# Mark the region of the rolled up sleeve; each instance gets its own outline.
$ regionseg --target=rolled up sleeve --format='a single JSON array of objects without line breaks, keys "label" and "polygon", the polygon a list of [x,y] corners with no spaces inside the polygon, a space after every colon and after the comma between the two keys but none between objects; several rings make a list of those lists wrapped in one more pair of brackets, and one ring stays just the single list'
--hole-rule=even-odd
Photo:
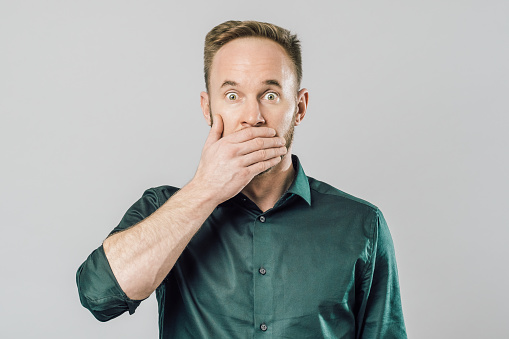
[{"label": "rolled up sleeve", "polygon": [[142,300],[131,300],[123,291],[119,285],[110,267],[104,252],[103,246],[101,246],[92,252],[86,260],[79,268],[76,275],[79,297],[82,305],[86,308],[100,321],[107,321],[116,317],[127,311],[132,315]]},{"label": "rolled up sleeve", "polygon": [[[133,300],[128,297],[121,288],[112,271],[106,256],[102,245],[91,253],[85,261],[79,268],[76,275],[79,297],[82,305],[89,310],[100,321],[107,321],[116,317],[127,311],[132,315],[142,300]],[[133,204],[125,214],[120,223],[110,234],[111,235],[124,230],[135,225],[147,217],[157,209],[161,203],[167,200],[171,194],[175,192],[176,188],[172,188],[166,190],[162,193],[153,189],[146,190],[143,195],[137,202]]]}]

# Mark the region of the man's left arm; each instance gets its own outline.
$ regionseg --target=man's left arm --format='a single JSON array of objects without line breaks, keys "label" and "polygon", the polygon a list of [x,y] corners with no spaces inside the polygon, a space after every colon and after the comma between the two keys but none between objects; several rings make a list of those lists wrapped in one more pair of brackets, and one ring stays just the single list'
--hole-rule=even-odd
[{"label": "man's left arm", "polygon": [[373,248],[371,264],[367,270],[364,281],[364,296],[362,311],[358,320],[357,338],[366,339],[400,339],[407,338],[401,303],[398,273],[393,242],[386,222],[380,210],[377,210],[373,238]]}]

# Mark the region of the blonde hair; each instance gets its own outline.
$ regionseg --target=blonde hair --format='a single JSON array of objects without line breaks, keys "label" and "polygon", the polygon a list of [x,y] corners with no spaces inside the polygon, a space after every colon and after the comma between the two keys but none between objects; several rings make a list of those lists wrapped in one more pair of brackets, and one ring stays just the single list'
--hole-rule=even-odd
[{"label": "blonde hair", "polygon": [[255,21],[227,21],[216,26],[206,35],[204,51],[204,74],[207,93],[209,90],[209,82],[210,70],[214,56],[221,47],[227,43],[235,39],[245,37],[257,37],[270,39],[281,45],[288,55],[295,67],[298,89],[300,86],[302,75],[302,62],[300,42],[295,34],[291,34],[290,31],[273,24]]}]

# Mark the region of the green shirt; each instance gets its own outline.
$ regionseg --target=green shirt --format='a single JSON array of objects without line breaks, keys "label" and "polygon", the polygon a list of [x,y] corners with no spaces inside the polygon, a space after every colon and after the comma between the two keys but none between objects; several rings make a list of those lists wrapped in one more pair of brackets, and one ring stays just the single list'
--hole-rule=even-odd
[{"label": "green shirt", "polygon": [[[381,211],[376,207],[305,175],[297,157],[292,156],[297,173],[294,182],[272,209],[263,212],[242,193],[218,206],[195,235],[156,292],[159,309],[159,338],[406,338],[400,298],[397,269],[392,239]],[[112,272],[101,246],[90,255],[77,271],[77,283],[81,302],[98,320],[107,321],[127,311],[132,314],[141,301],[130,300],[121,289]],[[174,194],[178,189],[169,185],[150,189],[130,208],[112,233],[128,228],[149,216]]]}]

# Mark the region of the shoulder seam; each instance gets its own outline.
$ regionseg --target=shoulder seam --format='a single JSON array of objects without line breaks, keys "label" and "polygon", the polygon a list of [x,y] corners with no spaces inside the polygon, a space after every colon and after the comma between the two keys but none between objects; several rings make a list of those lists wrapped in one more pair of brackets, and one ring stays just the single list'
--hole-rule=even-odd
[{"label": "shoulder seam", "polygon": [[[378,212],[379,208],[375,205],[371,203],[362,199],[352,196],[351,197],[339,195],[340,194],[335,194],[323,192],[321,192],[310,186],[311,190],[317,192],[315,193],[331,196],[342,198],[344,198],[358,203],[370,208],[371,209]],[[346,193],[345,193],[343,194],[350,195]]]}]

